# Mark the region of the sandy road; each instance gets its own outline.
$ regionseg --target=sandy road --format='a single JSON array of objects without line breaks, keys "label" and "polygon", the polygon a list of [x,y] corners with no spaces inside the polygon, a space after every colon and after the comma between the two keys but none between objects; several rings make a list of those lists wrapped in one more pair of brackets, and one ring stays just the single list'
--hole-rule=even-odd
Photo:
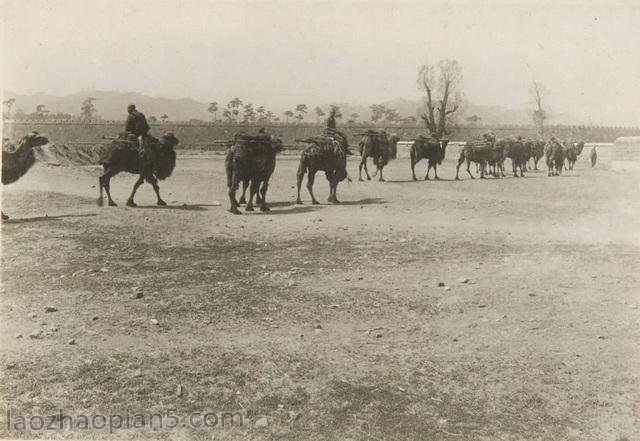
[{"label": "sandy road", "polygon": [[[640,275],[639,174],[587,168],[584,161],[561,177],[549,179],[543,171],[523,178],[451,181],[455,173],[451,159],[440,170],[441,181],[411,182],[407,159],[395,160],[385,172],[388,182],[343,182],[337,192],[344,204],[311,206],[305,191],[305,205],[295,206],[295,158],[280,159],[269,192],[273,212],[233,216],[228,211],[221,158],[182,156],[173,177],[160,185],[168,208],[156,208],[150,186],[140,188],[137,210],[123,207],[134,178],[124,175],[113,180],[112,193],[121,208],[96,207],[98,169],[38,166],[22,180],[6,189],[3,210],[17,220],[2,225],[2,327],[4,404],[28,412],[34,402],[42,409],[72,408],[93,411],[123,407],[244,410],[247,420],[245,428],[215,431],[216,439],[341,439],[607,439],[639,436],[638,394]],[[175,437],[177,433],[132,431],[120,436]],[[316,197],[325,201],[329,187],[321,175],[316,181]],[[183,430],[178,436],[210,439],[210,432]],[[132,299],[133,287],[143,287],[142,299]],[[350,163],[350,176],[357,177],[356,161]],[[66,432],[65,436],[88,437],[87,433]],[[45,305],[57,308],[57,312],[44,313]],[[187,392],[176,396],[178,384]],[[266,427],[254,427],[264,417]]]}]

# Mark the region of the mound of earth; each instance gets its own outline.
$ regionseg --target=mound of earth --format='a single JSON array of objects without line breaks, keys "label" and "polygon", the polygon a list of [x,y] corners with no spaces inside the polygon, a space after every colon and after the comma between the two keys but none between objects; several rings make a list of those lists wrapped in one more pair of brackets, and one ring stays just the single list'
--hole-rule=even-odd
[{"label": "mound of earth", "polygon": [[68,145],[62,144],[58,145],[54,144],[50,144],[40,147],[34,149],[37,160],[41,161],[49,165],[58,166],[97,165],[102,154],[108,144],[83,143],[81,144]]}]

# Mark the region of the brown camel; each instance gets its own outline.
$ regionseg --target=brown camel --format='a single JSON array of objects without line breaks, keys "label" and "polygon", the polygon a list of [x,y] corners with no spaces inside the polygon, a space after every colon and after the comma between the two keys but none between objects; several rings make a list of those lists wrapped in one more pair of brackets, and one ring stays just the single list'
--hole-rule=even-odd
[{"label": "brown camel", "polygon": [[585,142],[581,141],[577,143],[568,143],[565,147],[565,159],[568,166],[565,165],[565,169],[572,170],[578,158],[582,152],[584,148]]},{"label": "brown camel", "polygon": [[[15,182],[21,178],[34,164],[36,160],[33,148],[48,144],[48,139],[37,132],[33,131],[20,139],[17,147],[7,139],[3,139],[2,152],[2,173],[1,180],[3,185],[7,185]],[[10,217],[1,212],[2,219],[5,220]]]},{"label": "brown camel", "polygon": [[235,195],[240,183],[243,182],[243,192],[241,202],[245,199],[245,192],[248,185],[250,190],[249,199],[245,211],[253,211],[253,199],[256,195],[256,202],[260,204],[260,211],[270,211],[266,201],[266,195],[270,178],[275,169],[276,161],[276,154],[283,149],[282,141],[267,134],[261,134],[254,136],[237,134],[235,138],[235,142],[226,154],[225,166],[230,204],[230,212],[234,214],[241,214],[239,210]]},{"label": "brown camel", "polygon": [[548,176],[559,176],[562,172],[564,164],[565,156],[565,149],[563,145],[556,139],[553,136],[547,143],[544,150],[545,158],[546,163],[548,168]]},{"label": "brown camel", "polygon": [[307,188],[312,199],[312,204],[319,204],[313,193],[313,187],[315,176],[318,171],[324,171],[327,179],[330,185],[330,194],[327,202],[335,203],[339,203],[337,196],[337,187],[340,182],[348,177],[347,168],[347,156],[352,154],[345,142],[341,137],[317,136],[302,141],[310,144],[301,154],[300,162],[297,174],[297,204],[302,204],[300,193],[301,186],[305,173],[308,173]]},{"label": "brown camel", "polygon": [[415,166],[421,159],[426,158],[428,161],[428,168],[424,180],[429,180],[429,174],[432,167],[434,169],[435,179],[439,180],[437,173],[437,166],[441,164],[445,157],[447,145],[449,141],[446,139],[438,140],[421,135],[415,141],[412,145],[410,151],[410,156],[412,176],[413,181],[417,180],[415,173]]},{"label": "brown camel", "polygon": [[456,175],[455,179],[459,181],[459,170],[461,165],[466,162],[466,169],[471,179],[475,179],[470,170],[470,165],[472,161],[480,165],[480,178],[484,179],[487,164],[495,164],[500,170],[504,159],[503,150],[500,148],[496,148],[496,142],[495,135],[490,133],[484,134],[482,138],[472,140],[465,145],[460,152],[456,168]]},{"label": "brown camel", "polygon": [[99,178],[100,195],[98,201],[98,206],[103,204],[103,188],[107,195],[109,206],[117,206],[110,196],[110,179],[122,171],[140,175],[134,186],[132,192],[127,201],[126,205],[132,207],[136,206],[134,199],[135,193],[145,180],[152,185],[157,197],[157,205],[163,206],[167,203],[160,198],[158,180],[163,180],[171,176],[176,164],[176,153],[173,148],[180,142],[172,132],[168,132],[158,140],[150,136],[150,145],[149,152],[144,154],[142,158],[138,150],[138,140],[128,138],[126,134],[121,134],[118,139],[115,139],[103,154],[100,163],[105,171]]},{"label": "brown camel", "polygon": [[359,181],[363,181],[362,176],[362,169],[364,168],[367,180],[371,180],[367,167],[367,158],[371,157],[376,167],[374,178],[380,171],[379,181],[384,181],[383,174],[383,168],[387,165],[389,161],[396,158],[397,152],[397,144],[400,138],[395,134],[388,135],[383,131],[367,130],[363,135],[363,137],[359,144],[359,150],[361,157],[361,161],[359,165]]}]

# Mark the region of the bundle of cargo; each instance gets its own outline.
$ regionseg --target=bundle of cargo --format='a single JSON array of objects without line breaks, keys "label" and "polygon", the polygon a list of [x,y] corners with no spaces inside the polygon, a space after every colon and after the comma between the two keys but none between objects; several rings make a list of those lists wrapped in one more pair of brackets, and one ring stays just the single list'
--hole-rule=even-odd
[{"label": "bundle of cargo", "polygon": [[268,153],[281,150],[282,145],[281,140],[268,134],[249,135],[241,133],[239,133],[234,136],[233,145],[237,148],[247,149],[253,153]]},{"label": "bundle of cargo", "polygon": [[473,162],[477,164],[482,178],[485,178],[486,164],[497,164],[500,168],[505,157],[500,147],[496,148],[495,137],[493,134],[484,134],[481,138],[477,138],[470,141],[462,148],[456,168],[456,180],[459,180],[459,168],[465,161],[467,166],[466,169],[472,180],[474,177],[470,171],[470,163]]}]

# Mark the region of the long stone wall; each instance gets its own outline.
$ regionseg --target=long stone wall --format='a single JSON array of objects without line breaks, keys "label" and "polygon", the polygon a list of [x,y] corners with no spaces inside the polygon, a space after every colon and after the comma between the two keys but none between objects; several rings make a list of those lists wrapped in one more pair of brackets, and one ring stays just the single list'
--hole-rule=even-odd
[{"label": "long stone wall", "polygon": [[[3,137],[18,139],[33,129],[47,135],[53,144],[95,143],[103,143],[102,136],[116,136],[123,128],[124,122],[110,122],[86,124],[76,122],[58,121],[3,121]],[[152,133],[158,136],[167,131],[173,131],[179,139],[181,148],[213,150],[223,149],[223,145],[215,144],[215,140],[231,139],[235,133],[242,131],[253,134],[262,126],[241,124],[217,124],[161,123],[152,125]],[[612,142],[620,136],[640,136],[640,128],[636,127],[559,126],[548,126],[545,131],[562,139],[583,140],[589,142]],[[451,128],[450,139],[457,141],[467,141],[488,131],[492,131],[499,137],[513,136],[536,137],[535,128],[528,126],[461,126]],[[285,144],[295,144],[295,140],[305,138],[322,132],[323,127],[313,124],[274,124],[265,126],[268,132],[281,137]],[[425,133],[424,127],[415,126],[402,126],[395,125],[385,127],[388,132],[395,132],[404,140],[410,140],[420,133]],[[352,145],[356,143],[360,133],[371,126],[361,125],[339,127],[348,135]]]}]

